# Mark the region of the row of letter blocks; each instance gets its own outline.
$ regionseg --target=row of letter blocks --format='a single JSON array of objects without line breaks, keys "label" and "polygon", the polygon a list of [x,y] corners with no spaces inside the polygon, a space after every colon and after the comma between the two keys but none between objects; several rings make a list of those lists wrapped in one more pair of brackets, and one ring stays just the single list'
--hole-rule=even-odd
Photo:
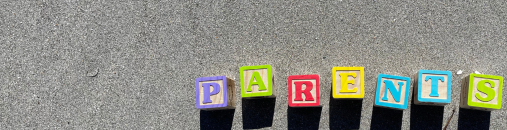
[{"label": "row of letter blocks", "polygon": [[[461,91],[461,98],[460,107],[465,108],[483,110],[492,110],[501,108],[503,78],[499,76],[472,74],[463,80]],[[451,79],[452,75],[450,71],[424,70],[420,70],[414,79],[414,103],[421,105],[445,105],[451,103],[451,91],[452,93]],[[196,79],[196,104],[197,108],[206,110],[219,109],[227,109],[234,108],[234,81],[224,76],[217,76],[215,77],[202,77]],[[411,78],[393,75],[379,74],[376,87],[375,102],[375,106],[397,109],[406,109],[409,102],[412,82]],[[270,65],[262,65],[258,66],[244,66],[240,68],[240,90],[242,98],[274,97],[276,93],[274,85],[274,73]],[[332,76],[332,96],[336,99],[363,99],[365,91],[364,86],[364,67],[333,67]],[[299,107],[320,106],[320,96],[319,75],[292,75],[288,77],[288,103],[290,107]]]}]

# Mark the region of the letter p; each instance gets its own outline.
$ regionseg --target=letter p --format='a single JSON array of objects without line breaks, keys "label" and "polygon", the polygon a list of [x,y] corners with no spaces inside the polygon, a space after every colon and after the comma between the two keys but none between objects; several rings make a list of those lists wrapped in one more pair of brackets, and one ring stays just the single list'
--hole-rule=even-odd
[{"label": "letter p", "polygon": [[[210,98],[211,95],[215,95],[219,93],[220,92],[220,88],[221,86],[217,83],[204,83],[202,84],[203,86],[203,101],[201,102],[206,103],[210,103],[213,101]],[[210,92],[210,88],[213,87],[213,91]]]}]

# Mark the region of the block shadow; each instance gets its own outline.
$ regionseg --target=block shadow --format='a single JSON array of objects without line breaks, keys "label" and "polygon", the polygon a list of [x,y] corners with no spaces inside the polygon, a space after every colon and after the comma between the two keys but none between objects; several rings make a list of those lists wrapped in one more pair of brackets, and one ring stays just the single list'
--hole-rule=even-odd
[{"label": "block shadow", "polygon": [[201,110],[200,113],[200,126],[201,130],[227,130],[225,129],[230,130],[232,127],[233,118],[234,118],[235,109],[228,109],[224,110],[217,110],[209,111]]},{"label": "block shadow", "polygon": [[321,117],[322,107],[320,106],[318,107],[288,107],[288,130],[296,130],[303,129],[310,130],[314,129],[315,130],[319,129],[319,126]]},{"label": "block shadow", "polygon": [[402,124],[403,111],[402,110],[398,110],[380,107],[374,106],[373,108],[371,124],[370,130],[401,130]]},{"label": "block shadow", "polygon": [[332,98],[332,94],[330,94],[329,107],[329,126],[331,130],[353,129],[358,129],[360,128],[360,124],[362,105],[362,100],[346,99],[348,100],[340,99],[340,100]]},{"label": "block shadow", "polygon": [[443,120],[444,106],[437,106],[421,105],[417,105],[412,103],[411,107],[410,122],[410,129],[413,130],[441,130],[443,125]]},{"label": "block shadow", "polygon": [[274,113],[276,98],[253,98],[249,99],[242,99],[242,105],[243,129],[257,129],[267,127],[271,127],[272,125]]},{"label": "block shadow", "polygon": [[477,129],[482,129],[486,130],[491,128],[489,128],[490,124],[490,120],[491,112],[489,111],[474,110],[470,109],[466,109],[460,108],[459,111],[458,126],[458,130]]}]

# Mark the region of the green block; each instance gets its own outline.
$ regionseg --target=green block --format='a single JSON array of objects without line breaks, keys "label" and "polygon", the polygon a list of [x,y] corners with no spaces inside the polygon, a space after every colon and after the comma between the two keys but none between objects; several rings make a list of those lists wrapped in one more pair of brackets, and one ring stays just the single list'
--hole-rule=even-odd
[{"label": "green block", "polygon": [[465,78],[462,87],[461,100],[460,107],[465,108],[483,110],[492,110],[501,109],[503,81],[503,77],[499,76],[490,75],[476,74],[472,73],[469,77]]},{"label": "green block", "polygon": [[274,96],[273,78],[272,73],[272,69],[270,65],[260,65],[258,66],[244,66],[240,68],[241,86],[241,95],[243,98],[254,97],[259,97]]}]

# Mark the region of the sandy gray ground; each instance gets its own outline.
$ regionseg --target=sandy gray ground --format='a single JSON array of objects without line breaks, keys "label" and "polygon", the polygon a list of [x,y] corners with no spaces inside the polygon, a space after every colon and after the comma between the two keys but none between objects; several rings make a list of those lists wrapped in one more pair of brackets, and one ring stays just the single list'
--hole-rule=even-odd
[{"label": "sandy gray ground", "polygon": [[[310,0],[290,1],[267,0],[257,1],[238,0],[216,1],[81,1],[71,0],[45,1],[3,0],[0,4],[0,129],[206,129],[233,129],[254,128],[277,129],[350,129],[368,129],[372,128],[397,129],[442,129],[450,117],[449,129],[507,129],[506,91],[503,95],[503,109],[491,112],[472,111],[458,108],[461,79],[476,70],[485,74],[507,76],[507,25],[507,4],[503,1],[443,1],[439,0],[409,1],[392,1],[372,0],[359,2],[353,1]],[[378,73],[406,76],[416,74],[419,69],[449,70],[453,72],[452,89],[452,103],[444,107],[433,107],[410,105],[406,111],[396,111],[373,107],[373,100]],[[226,75],[236,80],[236,87],[239,86],[239,70],[240,66],[270,64],[276,70],[275,83],[279,95],[273,99],[241,100],[239,88],[236,89],[236,110],[207,112],[195,109],[195,77]],[[331,82],[331,70],[333,66],[365,66],[365,99],[356,101],[330,100]],[[301,74],[319,74],[321,78],[321,107],[313,108],[289,109],[287,99],[287,76]],[[465,74],[457,75],[457,70],[463,70]]]}]

